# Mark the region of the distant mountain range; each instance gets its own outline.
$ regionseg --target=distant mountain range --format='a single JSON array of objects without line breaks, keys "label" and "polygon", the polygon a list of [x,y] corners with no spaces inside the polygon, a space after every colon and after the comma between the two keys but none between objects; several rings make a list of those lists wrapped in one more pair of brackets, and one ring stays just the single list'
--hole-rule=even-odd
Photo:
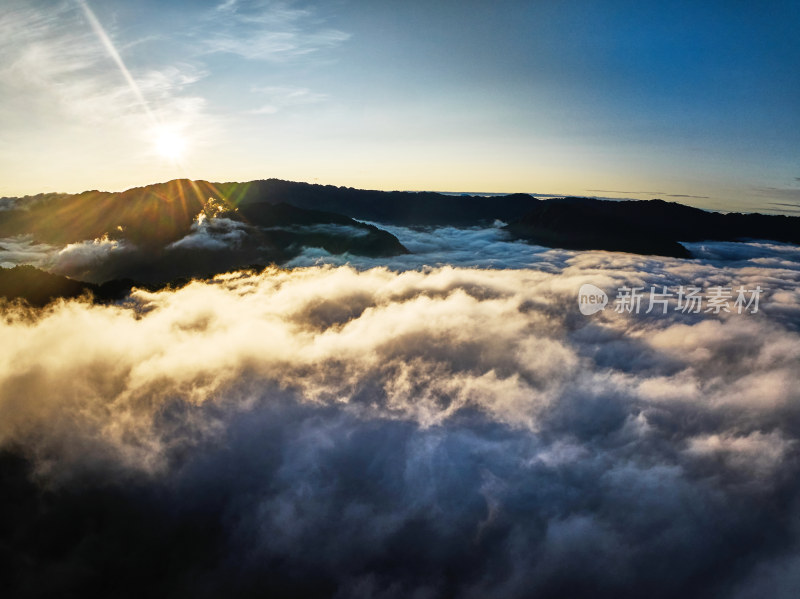
[{"label": "distant mountain range", "polygon": [[373,225],[357,221],[347,216],[318,209],[307,209],[280,201],[260,200],[249,192],[249,184],[217,185],[201,181],[177,180],[118,193],[91,191],[78,194],[45,194],[28,198],[6,199],[7,209],[0,211],[0,239],[26,235],[41,243],[60,248],[70,244],[83,244],[70,250],[74,252],[98,250],[113,243],[115,251],[106,253],[101,260],[62,261],[57,273],[95,283],[123,277],[157,284],[181,277],[205,276],[243,267],[286,262],[307,247],[317,247],[335,254],[348,253],[374,257],[393,256],[409,252],[395,236]]},{"label": "distant mountain range", "polygon": [[[324,207],[312,207],[308,210],[298,202],[292,202],[290,207],[280,206],[286,201],[269,196],[257,196],[252,193],[261,181],[250,184],[214,184],[202,181],[177,180],[116,193],[89,191],[78,194],[45,194],[23,198],[7,198],[9,209],[0,211],[0,236],[4,237],[24,233],[31,233],[40,241],[55,244],[71,243],[107,236],[112,239],[124,239],[138,246],[152,248],[163,247],[188,235],[201,212],[210,217],[222,216],[258,226],[275,227],[318,224],[342,224],[376,231],[341,214],[326,213]],[[388,247],[365,249],[379,253],[392,250]],[[396,251],[404,251],[398,245]]]},{"label": "distant mountain range", "polygon": [[[0,198],[0,238],[25,239],[67,252],[87,254],[79,261],[60,260],[51,270],[57,274],[89,282],[93,288],[37,279],[38,284],[63,290],[55,296],[66,296],[88,289],[98,296],[113,297],[111,290],[129,289],[133,281],[156,286],[181,278],[207,276],[237,268],[287,262],[305,248],[316,247],[333,254],[348,253],[373,257],[395,256],[409,252],[395,236],[377,226],[361,221],[406,226],[480,226],[502,221],[510,238],[546,246],[582,250],[594,249],[691,258],[681,241],[763,239],[800,244],[800,217],[714,213],[663,200],[637,201],[613,201],[569,197],[540,200],[524,193],[501,196],[461,196],[428,192],[382,192],[269,179],[244,183],[212,183],[204,181],[176,180],[117,193],[92,191],[75,194],[43,194],[21,198]],[[17,271],[13,278],[18,292],[25,279],[35,287],[30,271]],[[90,253],[104,249],[113,248],[95,260]],[[97,285],[109,281],[118,282],[103,290]]]},{"label": "distant mountain range", "polygon": [[595,249],[688,258],[692,255],[679,241],[687,242],[708,240],[731,241],[746,239],[761,239],[800,244],[800,217],[710,212],[676,203],[656,199],[648,201],[608,201],[585,198],[568,197],[538,201],[524,216],[504,227],[514,236],[541,245],[581,250]]}]

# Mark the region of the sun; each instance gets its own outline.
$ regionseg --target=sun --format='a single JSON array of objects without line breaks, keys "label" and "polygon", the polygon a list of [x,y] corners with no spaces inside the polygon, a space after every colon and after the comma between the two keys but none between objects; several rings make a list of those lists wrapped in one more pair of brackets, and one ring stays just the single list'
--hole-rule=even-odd
[{"label": "sun", "polygon": [[154,148],[156,153],[163,158],[173,162],[179,162],[183,157],[186,150],[186,140],[181,134],[173,129],[162,127],[155,132],[153,139]]}]

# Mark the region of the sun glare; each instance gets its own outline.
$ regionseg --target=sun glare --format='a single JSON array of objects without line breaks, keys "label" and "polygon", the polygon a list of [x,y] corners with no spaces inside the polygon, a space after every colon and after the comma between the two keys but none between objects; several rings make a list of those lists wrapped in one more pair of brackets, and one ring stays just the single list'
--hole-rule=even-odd
[{"label": "sun glare", "polygon": [[153,140],[156,153],[163,158],[175,162],[179,161],[184,155],[186,148],[186,141],[180,134],[173,130],[167,129],[161,129],[156,132]]}]

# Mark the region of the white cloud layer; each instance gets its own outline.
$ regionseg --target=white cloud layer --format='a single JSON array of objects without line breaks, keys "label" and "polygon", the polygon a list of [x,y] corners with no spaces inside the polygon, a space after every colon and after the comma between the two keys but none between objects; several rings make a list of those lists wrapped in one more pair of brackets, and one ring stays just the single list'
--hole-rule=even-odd
[{"label": "white cloud layer", "polygon": [[107,235],[97,239],[68,244],[57,252],[52,263],[48,267],[55,272],[77,273],[91,271],[99,265],[110,258],[115,254],[126,251],[128,248],[124,242],[109,239]]},{"label": "white cloud layer", "polygon": [[205,213],[201,212],[192,224],[189,234],[167,246],[167,249],[182,249],[186,250],[199,249],[222,250],[234,248],[241,244],[242,239],[247,235],[246,224],[222,217],[207,218]]},{"label": "white cloud layer", "polygon": [[[8,312],[0,327],[0,447],[20,450],[33,462],[38,480],[54,489],[95,489],[91,480],[103,480],[148,514],[129,544],[172,513],[158,533],[169,538],[190,513],[205,522],[196,547],[232,559],[219,561],[204,579],[205,593],[261,588],[269,580],[343,597],[524,597],[753,596],[761,588],[787,594],[794,579],[787,570],[800,550],[796,501],[800,494],[800,394],[800,268],[784,255],[764,266],[748,249],[736,263],[676,260],[599,252],[550,252],[534,247],[521,260],[541,260],[547,267],[498,270],[456,267],[397,270],[326,266],[224,275],[174,291],[136,292],[122,305],[57,304],[38,315]],[[758,314],[618,314],[610,309],[588,318],[578,313],[577,289],[588,281],[604,289],[647,283],[760,284],[770,290]],[[429,246],[429,257],[444,252],[427,232],[415,232],[400,241]],[[86,542],[70,556],[79,565],[96,559]]]},{"label": "white cloud layer", "polygon": [[126,241],[114,240],[106,236],[68,244],[61,247],[35,241],[32,236],[24,235],[8,238],[0,238],[0,262],[8,267],[19,265],[31,265],[44,270],[80,280],[93,280],[95,272],[102,270],[103,266],[110,261],[133,251],[135,247]]}]

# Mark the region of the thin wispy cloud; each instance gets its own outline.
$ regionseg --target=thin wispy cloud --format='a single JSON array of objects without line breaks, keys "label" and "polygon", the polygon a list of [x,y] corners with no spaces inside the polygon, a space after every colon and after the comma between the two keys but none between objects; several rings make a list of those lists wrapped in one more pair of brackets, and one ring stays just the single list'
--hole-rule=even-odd
[{"label": "thin wispy cloud", "polygon": [[329,97],[325,94],[317,93],[307,88],[280,86],[271,86],[267,87],[258,87],[253,89],[253,93],[257,96],[263,98],[264,103],[257,108],[249,111],[250,114],[273,114],[283,110],[299,106],[309,105],[323,102]]},{"label": "thin wispy cloud", "polygon": [[800,208],[800,202],[798,203],[782,202],[770,202],[769,205],[780,206],[785,207]]},{"label": "thin wispy cloud", "polygon": [[[56,4],[11,0],[0,17],[0,92],[5,99],[0,109],[0,124],[6,131],[24,127],[17,115],[23,110],[28,118],[24,126],[43,129],[55,123],[65,144],[69,127],[80,127],[86,132],[104,130],[107,136],[126,140],[121,153],[138,161],[159,156],[158,140],[166,135],[179,138],[188,150],[218,142],[221,133],[246,115],[271,114],[298,106],[310,106],[324,101],[326,96],[300,84],[282,85],[280,73],[272,78],[273,85],[251,87],[252,91],[239,94],[243,106],[236,111],[222,109],[213,92],[213,79],[221,73],[208,65],[211,55],[226,54],[225,61],[262,60],[279,65],[294,61],[305,61],[349,38],[348,34],[326,27],[313,10],[282,3],[232,1],[220,5],[210,12],[195,8],[171,29],[168,39],[157,23],[149,19],[145,28],[127,31],[90,1],[70,0]],[[31,140],[28,151],[35,152],[35,145]],[[159,47],[168,42],[168,53]]]},{"label": "thin wispy cloud", "polygon": [[800,187],[783,187],[772,186],[768,187],[760,187],[754,188],[754,192],[759,196],[774,200],[776,200],[785,204],[796,206],[800,203]]},{"label": "thin wispy cloud", "polygon": [[337,29],[322,27],[317,23],[312,10],[295,8],[289,3],[254,0],[229,0],[216,7],[212,16],[217,26],[204,42],[203,46],[206,52],[235,54],[247,59],[282,62],[335,47],[350,38],[350,34]]},{"label": "thin wispy cloud", "polygon": [[113,30],[106,31],[94,15],[90,23],[83,7],[88,7],[86,3],[66,2],[55,6],[11,4],[0,21],[0,52],[6,57],[5,66],[0,72],[0,84],[11,97],[19,97],[39,108],[42,114],[51,115],[58,111],[77,123],[125,127],[134,132],[166,120],[183,123],[188,127],[203,121],[206,102],[202,97],[187,92],[187,87],[207,75],[202,68],[188,63],[150,64],[129,70],[114,44],[119,44]]}]

